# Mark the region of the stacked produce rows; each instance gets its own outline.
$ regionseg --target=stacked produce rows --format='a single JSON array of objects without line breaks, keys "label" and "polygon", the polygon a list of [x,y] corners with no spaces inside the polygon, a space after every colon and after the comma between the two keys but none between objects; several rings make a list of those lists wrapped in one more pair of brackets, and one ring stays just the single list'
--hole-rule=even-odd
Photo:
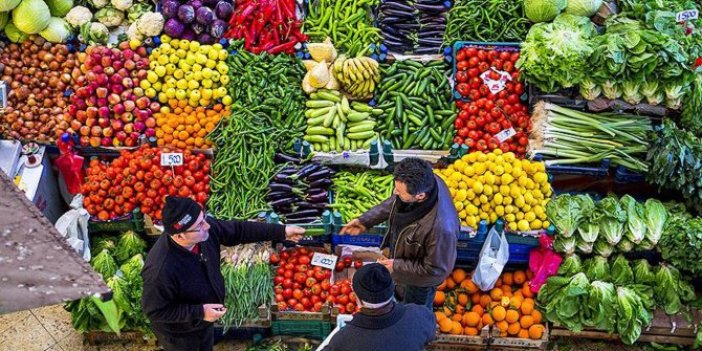
[{"label": "stacked produce rows", "polygon": [[[125,147],[116,158],[90,161],[82,191],[93,222],[120,221],[138,209],[159,223],[164,195],[190,196],[220,219],[250,219],[273,211],[282,222],[307,226],[310,235],[328,234],[329,212],[339,214],[343,225],[391,195],[393,183],[388,172],[339,169],[304,161],[297,156],[300,142],[307,142],[314,153],[367,153],[372,144],[386,141],[397,151],[460,150],[435,170],[446,181],[462,224],[470,232],[503,219],[509,232],[535,237],[555,225],[554,249],[566,258],[562,268],[535,297],[527,288],[532,272],[502,276],[500,289],[482,293],[470,286],[470,273],[456,271],[437,295],[437,321],[440,332],[474,336],[486,325],[496,328],[501,336],[540,340],[546,321],[577,331],[586,328],[618,333],[626,344],[637,341],[656,307],[675,315],[696,297],[688,279],[698,276],[696,250],[680,249],[699,246],[700,179],[702,91],[702,21],[680,11],[700,9],[692,0],[622,1],[617,16],[601,1],[571,0],[480,1],[318,0],[301,9],[295,1],[165,0],[157,4],[138,0],[90,1],[77,6],[70,0],[10,0],[0,5],[0,21],[8,41],[0,57],[8,94],[0,131],[11,138],[52,143],[68,132],[75,147]],[[225,326],[239,326],[254,318],[257,306],[274,300],[280,310],[319,311],[325,303],[345,312],[357,310],[348,281],[330,285],[330,272],[309,267],[310,251],[294,250],[277,262],[264,247],[253,246],[229,253],[223,265],[230,296],[244,297],[226,302],[238,307],[224,319]],[[680,195],[684,205],[669,205],[650,199],[555,196],[550,177],[562,167],[603,162],[641,174],[651,184]],[[95,300],[71,307],[78,329],[114,329],[114,322],[97,319]],[[149,330],[127,298],[116,303],[127,328]],[[108,243],[93,266],[116,286]],[[183,165],[162,166],[161,153],[182,153]],[[633,260],[633,253],[659,251],[663,260]],[[269,287],[272,278],[276,288],[256,292],[237,290],[241,286]],[[126,255],[117,250],[113,259],[131,271]],[[573,107],[580,98],[589,102],[585,110],[559,106],[559,101]],[[662,122],[635,113],[642,111],[666,116]],[[275,279],[266,268],[268,262],[278,266]],[[599,112],[616,102],[616,112]],[[354,264],[343,258],[339,271]],[[438,54],[434,56],[402,58],[414,54]]]}]

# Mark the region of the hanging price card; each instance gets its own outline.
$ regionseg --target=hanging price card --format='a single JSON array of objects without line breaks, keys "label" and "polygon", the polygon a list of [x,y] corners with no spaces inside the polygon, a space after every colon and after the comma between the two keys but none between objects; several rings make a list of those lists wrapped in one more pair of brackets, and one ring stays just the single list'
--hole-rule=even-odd
[{"label": "hanging price card", "polygon": [[325,254],[317,252],[312,256],[311,265],[318,266],[332,270],[334,270],[338,257],[334,255]]},{"label": "hanging price card", "polygon": [[512,128],[508,128],[510,129],[505,129],[495,135],[495,137],[500,143],[504,142],[509,139],[516,135],[516,131]]},{"label": "hanging price card", "polygon": [[691,20],[698,19],[699,15],[699,11],[697,10],[686,10],[684,11],[679,12],[676,14],[676,18],[677,22],[686,22]]},{"label": "hanging price card", "polygon": [[161,166],[182,166],[183,164],[183,154],[181,153],[162,153],[161,156]]}]

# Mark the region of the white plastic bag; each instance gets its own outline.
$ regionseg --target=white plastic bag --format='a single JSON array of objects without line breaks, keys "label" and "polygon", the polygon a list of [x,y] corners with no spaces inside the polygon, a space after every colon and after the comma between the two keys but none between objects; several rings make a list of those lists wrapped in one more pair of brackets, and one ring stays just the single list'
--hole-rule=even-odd
[{"label": "white plastic bag", "polygon": [[477,266],[472,278],[473,282],[483,291],[491,290],[494,286],[509,258],[509,245],[505,236],[504,230],[498,232],[496,224],[489,232],[486,240],[481,250]]},{"label": "white plastic bag", "polygon": [[89,213],[83,207],[83,196],[78,194],[72,199],[70,206],[72,208],[58,219],[55,226],[59,233],[66,237],[68,243],[78,254],[82,256],[85,261],[89,262],[91,258],[90,246],[88,232],[88,227]]}]

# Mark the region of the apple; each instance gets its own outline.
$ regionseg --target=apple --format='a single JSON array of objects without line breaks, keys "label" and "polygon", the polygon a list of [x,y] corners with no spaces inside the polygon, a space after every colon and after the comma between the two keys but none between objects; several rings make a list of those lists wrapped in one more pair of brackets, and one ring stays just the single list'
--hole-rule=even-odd
[{"label": "apple", "polygon": [[112,142],[112,138],[107,137],[103,137],[101,140],[101,142],[102,146],[106,147],[111,146]]},{"label": "apple", "polygon": [[86,137],[90,135],[90,127],[85,125],[84,125],[79,128],[79,133],[82,137]]},{"label": "apple", "polygon": [[119,140],[120,142],[124,142],[127,138],[128,136],[126,132],[122,131],[118,131],[115,135],[115,140]]},{"label": "apple", "polygon": [[92,127],[91,128],[91,136],[96,137],[102,136],[102,128],[98,126],[94,126]]},{"label": "apple", "polygon": [[101,143],[101,138],[99,137],[91,137],[89,142],[90,146],[95,147],[99,147]]},{"label": "apple", "polygon": [[131,133],[134,132],[134,124],[132,123],[126,123],[123,128],[122,130],[127,133]]},{"label": "apple", "polygon": [[109,92],[109,91],[107,88],[103,87],[98,87],[96,90],[96,94],[98,98],[105,98],[108,96]]},{"label": "apple", "polygon": [[113,129],[109,127],[107,127],[102,130],[102,135],[105,137],[109,138],[113,137],[114,133]]},{"label": "apple", "polygon": [[109,126],[110,124],[110,119],[105,117],[101,117],[99,118],[98,119],[98,124],[101,128],[105,128]]},{"label": "apple", "polygon": [[122,121],[118,119],[115,119],[111,120],[111,128],[116,131],[120,131],[124,129],[123,128],[124,125]]},{"label": "apple", "polygon": [[111,114],[109,107],[105,106],[103,106],[98,109],[98,114],[100,117],[109,118]]},{"label": "apple", "polygon": [[135,102],[131,100],[125,98],[123,104],[126,112],[130,112],[134,110],[136,106]]},{"label": "apple", "polygon": [[140,109],[145,109],[150,106],[150,102],[149,98],[145,97],[142,96],[136,100],[136,106]]}]

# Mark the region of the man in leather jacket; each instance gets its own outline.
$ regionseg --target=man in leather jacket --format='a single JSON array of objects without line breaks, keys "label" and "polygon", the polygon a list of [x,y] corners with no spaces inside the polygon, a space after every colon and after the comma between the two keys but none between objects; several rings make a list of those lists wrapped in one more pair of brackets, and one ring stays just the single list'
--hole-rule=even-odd
[{"label": "man in leather jacket", "polygon": [[436,289],[452,271],[456,260],[456,244],[460,226],[458,216],[450,193],[444,181],[434,174],[431,165],[426,161],[416,158],[407,158],[395,165],[394,173],[395,187],[393,196],[371,209],[358,218],[351,221],[342,229],[341,234],[358,235],[366,232],[370,228],[386,221],[388,222],[388,230],[381,244],[381,249],[389,248],[389,258],[377,261],[387,267],[398,286],[398,297],[405,303],[413,303],[431,308]]}]

